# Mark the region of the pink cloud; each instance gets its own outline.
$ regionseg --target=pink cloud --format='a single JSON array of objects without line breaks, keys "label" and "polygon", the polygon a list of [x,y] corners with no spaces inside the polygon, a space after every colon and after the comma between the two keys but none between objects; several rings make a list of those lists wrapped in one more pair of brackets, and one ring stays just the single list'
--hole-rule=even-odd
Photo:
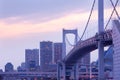
[{"label": "pink cloud", "polygon": [[[71,13],[67,15],[65,15],[61,17],[55,19],[51,19],[51,20],[38,23],[34,24],[29,21],[25,20],[27,21],[22,20],[24,21],[16,22],[11,24],[7,24],[6,21],[12,20],[16,20],[18,18],[11,18],[3,20],[0,20],[0,38],[10,37],[14,37],[19,35],[23,35],[27,33],[31,33],[44,32],[60,31],[63,28],[67,28],[71,29],[72,28],[76,28],[76,25],[85,23],[87,20],[89,14],[88,12],[80,13],[73,13],[75,12]],[[94,10],[93,15],[91,19],[93,21],[97,21],[97,11],[95,11]],[[108,17],[107,15],[110,15],[111,9],[106,9],[105,12],[105,19],[109,18]],[[120,13],[120,6],[118,9]],[[82,28],[83,27],[85,26],[78,26]]]}]

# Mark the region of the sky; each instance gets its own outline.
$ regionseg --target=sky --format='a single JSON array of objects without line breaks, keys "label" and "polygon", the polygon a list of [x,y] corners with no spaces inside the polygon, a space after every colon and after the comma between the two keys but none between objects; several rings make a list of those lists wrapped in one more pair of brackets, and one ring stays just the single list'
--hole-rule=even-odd
[{"label": "sky", "polygon": [[[89,14],[93,1],[93,0],[47,0],[0,0],[0,56],[0,69],[4,69],[4,65],[8,62],[12,62],[10,63],[14,64],[15,68],[25,61],[25,49],[30,49],[39,48],[39,44],[41,41],[45,41],[62,42],[62,29],[78,29],[78,33],[80,37],[85,27]],[[93,30],[97,30],[97,11],[97,3],[99,2],[96,2],[92,17],[90,22],[89,27],[87,30],[88,33],[94,34]],[[110,12],[112,11],[112,7],[110,2],[109,0],[105,0],[104,2],[105,6],[105,18],[105,23],[106,23],[111,13]],[[120,16],[120,0],[117,7],[117,10]],[[97,55],[95,54],[92,56],[93,60],[95,59]],[[87,33],[86,33],[86,35],[91,35]],[[114,0],[115,3],[116,0]],[[114,18],[116,17],[115,15]]]}]

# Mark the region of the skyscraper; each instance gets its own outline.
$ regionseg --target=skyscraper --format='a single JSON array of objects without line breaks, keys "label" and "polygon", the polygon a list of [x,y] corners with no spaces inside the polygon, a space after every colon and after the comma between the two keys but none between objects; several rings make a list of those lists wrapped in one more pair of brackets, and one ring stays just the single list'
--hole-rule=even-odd
[{"label": "skyscraper", "polygon": [[25,52],[25,57],[26,69],[29,71],[35,71],[36,67],[40,66],[39,65],[39,49],[35,49],[31,50],[32,49],[26,49]]},{"label": "skyscraper", "polygon": [[62,60],[62,43],[54,43],[54,62],[57,64],[58,61],[61,60]]},{"label": "skyscraper", "polygon": [[42,41],[44,42],[40,42],[40,62],[41,66],[40,64],[41,68],[41,71],[49,71],[50,70],[49,66],[53,63],[52,62],[53,48],[53,43],[49,41]]}]

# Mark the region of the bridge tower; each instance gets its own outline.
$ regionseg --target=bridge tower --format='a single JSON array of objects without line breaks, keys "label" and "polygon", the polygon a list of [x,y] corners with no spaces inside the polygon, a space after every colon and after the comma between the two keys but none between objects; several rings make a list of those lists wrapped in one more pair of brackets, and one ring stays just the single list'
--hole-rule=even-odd
[{"label": "bridge tower", "polygon": [[63,29],[63,40],[62,53],[62,60],[66,55],[66,45],[65,38],[66,34],[74,34],[75,36],[75,45],[77,43],[78,39],[78,34],[77,29],[71,30],[67,30]]},{"label": "bridge tower", "polygon": [[[98,77],[99,79],[97,80],[105,80],[104,77],[104,47],[101,39],[99,39],[98,44],[98,48],[99,60],[98,64],[99,72]],[[98,0],[98,34],[101,35],[104,31],[104,0]]]},{"label": "bridge tower", "polygon": [[[76,72],[77,74],[77,70],[76,70],[77,68],[78,70],[77,65],[73,66],[67,66],[64,61],[61,61],[62,62],[58,62],[57,67],[57,80],[66,80],[66,73],[67,67],[71,67],[70,68],[74,67],[74,71],[76,71],[74,73],[75,78],[78,76],[75,76]],[[66,41],[65,43],[66,34],[74,34],[75,36],[75,45],[77,43],[78,39],[78,34],[77,29],[71,30],[67,30],[63,29],[63,40],[62,53],[62,60],[64,60],[64,59],[66,55]]]}]

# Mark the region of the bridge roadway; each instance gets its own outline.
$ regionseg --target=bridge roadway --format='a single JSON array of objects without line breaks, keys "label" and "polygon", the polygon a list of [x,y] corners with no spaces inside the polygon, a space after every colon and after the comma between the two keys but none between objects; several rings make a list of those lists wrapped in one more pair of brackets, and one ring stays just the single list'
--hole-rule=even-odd
[{"label": "bridge roadway", "polygon": [[101,40],[102,40],[102,41],[104,44],[104,46],[107,46],[112,44],[112,30],[106,30],[105,32],[100,35],[96,34],[95,36],[83,41],[78,41],[77,45],[73,46],[75,47],[67,54],[68,55],[64,58],[63,63],[64,61],[66,65],[73,64],[77,63],[78,60],[88,53],[98,48],[97,44],[98,46],[98,41]]}]

